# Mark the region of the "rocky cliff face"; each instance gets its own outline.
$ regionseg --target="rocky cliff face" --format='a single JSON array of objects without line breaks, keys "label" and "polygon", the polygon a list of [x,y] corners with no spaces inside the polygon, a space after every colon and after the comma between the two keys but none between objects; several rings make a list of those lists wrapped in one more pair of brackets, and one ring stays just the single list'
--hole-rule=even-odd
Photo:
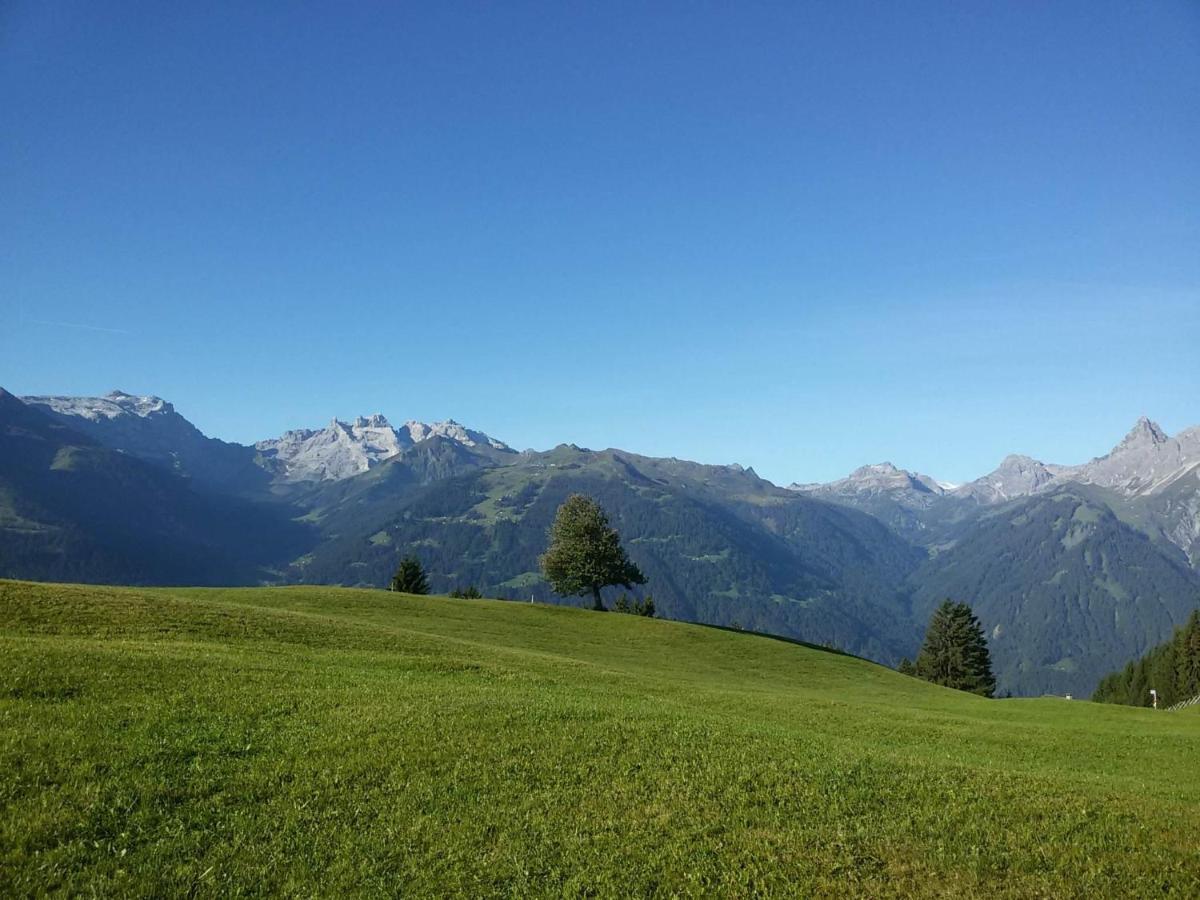
[{"label": "rocky cliff face", "polygon": [[1200,427],[1189,428],[1172,439],[1155,423],[1143,417],[1111,452],[1082,465],[1065,469],[1063,480],[1071,480],[1106,487],[1128,496],[1149,495],[1165,489],[1200,464]]},{"label": "rocky cliff face", "polygon": [[292,430],[277,438],[260,441],[253,447],[208,438],[170,404],[158,396],[139,396],[116,390],[102,397],[36,396],[21,399],[59,422],[105,446],[166,467],[203,485],[238,493],[262,492],[277,483],[336,481],[359,474],[421,442],[441,437],[489,458],[514,453],[506,444],[451,420],[429,423],[411,420],[396,428],[381,414],[357,418],[347,423],[334,418],[326,428]]},{"label": "rocky cliff face", "polygon": [[1061,466],[1047,465],[1026,455],[1008,455],[996,470],[974,481],[955,489],[953,493],[956,497],[967,498],[986,504],[997,503],[1032,494],[1049,487],[1064,470]]},{"label": "rocky cliff face", "polygon": [[428,424],[410,420],[399,428],[393,427],[385,417],[378,414],[345,422],[335,419],[324,429],[289,431],[279,438],[257,442],[255,447],[283,480],[291,481],[317,481],[340,480],[363,472],[425,440],[443,438],[473,450],[509,454],[513,452],[507,445],[480,432],[469,429],[452,420]]},{"label": "rocky cliff face", "polygon": [[886,463],[862,467],[844,479],[824,484],[792,485],[792,489],[869,512],[905,535],[929,546],[953,540],[955,529],[976,515],[975,510],[1045,493],[1072,484],[1093,485],[1108,492],[1112,506],[1144,531],[1183,550],[1195,567],[1200,567],[1200,427],[1189,428],[1172,438],[1156,423],[1143,416],[1109,453],[1078,465],[1053,465],[1022,455],[1008,455],[994,471],[966,484],[954,488]]}]

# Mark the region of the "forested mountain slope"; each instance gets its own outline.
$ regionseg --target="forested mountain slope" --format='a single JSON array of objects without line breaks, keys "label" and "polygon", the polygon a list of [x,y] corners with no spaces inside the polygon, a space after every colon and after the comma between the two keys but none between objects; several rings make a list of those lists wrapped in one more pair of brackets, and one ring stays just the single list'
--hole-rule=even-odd
[{"label": "forested mountain slope", "polygon": [[924,555],[868,516],[795,495],[738,468],[649,459],[617,451],[591,451],[565,446],[547,453],[525,455],[518,464],[481,470],[430,485],[408,500],[400,511],[326,542],[294,570],[296,579],[314,582],[385,584],[400,553],[415,550],[429,570],[434,591],[475,584],[489,594],[522,598],[553,599],[538,570],[538,557],[545,548],[546,532],[560,503],[572,492],[588,493],[604,506],[625,541],[632,559],[645,571],[660,614],[673,618],[730,624],[831,644],[887,661],[896,661],[917,638],[899,588]]},{"label": "forested mountain slope", "polygon": [[886,463],[862,467],[838,482],[783,490],[739,466],[715,466],[563,445],[553,451],[516,453],[502,442],[452,421],[392,425],[383,415],[363,416],[243,446],[208,438],[162,398],[114,392],[104,397],[38,396],[27,407],[11,396],[3,404],[8,424],[0,464],[0,575],[134,583],[253,583],[282,580],[384,586],[402,554],[416,553],[438,591],[474,586],[493,596],[557,601],[541,578],[538,562],[556,506],[572,491],[590,493],[606,507],[648,581],[661,615],[749,628],[842,647],[891,664],[915,652],[932,607],[947,597],[972,605],[987,626],[1002,691],[1088,693],[1103,675],[1167,638],[1193,607],[1200,576],[1200,431],[1187,429],[1173,438],[1144,418],[1109,453],[1078,466],[1051,465],[1014,453],[984,477],[957,487]]},{"label": "forested mountain slope", "polygon": [[235,584],[256,583],[278,577],[277,566],[306,549],[313,537],[310,528],[291,522],[287,510],[196,490],[189,481],[165,468],[99,445],[0,389],[0,572],[9,577],[127,583]]},{"label": "forested mountain slope", "polygon": [[1119,520],[1109,507],[1090,498],[1090,490],[1069,487],[999,507],[983,517],[951,548],[931,558],[911,576],[914,614],[922,618],[946,597],[968,601],[986,627],[1000,688],[1023,694],[1047,692],[1089,694],[1099,678],[1121,661],[1146,652],[1185,619],[1200,597],[1200,579],[1174,547],[1169,554],[1143,534]]}]

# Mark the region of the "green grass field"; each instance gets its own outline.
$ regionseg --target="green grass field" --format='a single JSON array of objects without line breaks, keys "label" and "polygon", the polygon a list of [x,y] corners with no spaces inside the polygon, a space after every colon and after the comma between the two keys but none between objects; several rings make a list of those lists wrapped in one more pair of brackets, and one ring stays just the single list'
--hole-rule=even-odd
[{"label": "green grass field", "polygon": [[0,582],[0,896],[59,893],[109,896],[419,894],[534,896],[825,894],[998,896],[1200,896],[1200,717],[1053,699],[990,701],[931,686],[861,660],[749,634],[556,607],[412,597],[347,589],[121,589]]}]

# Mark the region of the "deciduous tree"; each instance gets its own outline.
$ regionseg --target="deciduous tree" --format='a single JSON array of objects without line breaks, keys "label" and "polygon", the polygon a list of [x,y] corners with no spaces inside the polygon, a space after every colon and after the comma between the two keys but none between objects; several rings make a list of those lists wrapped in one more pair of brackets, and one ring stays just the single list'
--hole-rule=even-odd
[{"label": "deciduous tree", "polygon": [[600,593],[604,587],[618,585],[630,589],[636,584],[645,584],[645,578],[639,568],[628,559],[617,532],[610,525],[606,514],[596,501],[582,494],[572,494],[559,508],[549,534],[549,547],[540,560],[543,575],[555,591],[561,595],[592,596],[595,610],[605,610]]}]

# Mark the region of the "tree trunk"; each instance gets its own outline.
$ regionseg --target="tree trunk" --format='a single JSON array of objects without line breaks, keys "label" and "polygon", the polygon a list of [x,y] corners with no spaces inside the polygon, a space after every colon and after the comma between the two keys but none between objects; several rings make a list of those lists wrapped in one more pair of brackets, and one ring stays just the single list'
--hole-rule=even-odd
[{"label": "tree trunk", "polygon": [[602,602],[599,586],[592,586],[592,592],[594,603],[593,609],[596,611],[605,611],[605,608]]}]

